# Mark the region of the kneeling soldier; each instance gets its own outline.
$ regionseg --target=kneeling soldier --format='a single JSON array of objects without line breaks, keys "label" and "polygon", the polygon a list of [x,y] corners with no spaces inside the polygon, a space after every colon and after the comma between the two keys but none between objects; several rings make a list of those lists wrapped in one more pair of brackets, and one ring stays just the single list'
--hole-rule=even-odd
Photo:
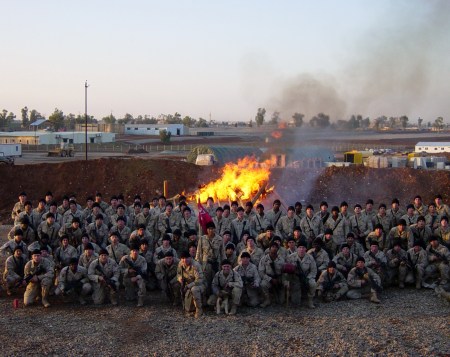
[{"label": "kneeling soldier", "polygon": [[41,258],[41,250],[34,250],[31,257],[31,261],[27,262],[24,269],[24,276],[26,280],[30,279],[24,294],[24,305],[28,306],[32,304],[37,296],[40,288],[42,299],[42,303],[45,308],[50,306],[48,299],[49,290],[52,284],[54,276],[54,272],[53,267],[49,261]]},{"label": "kneeling soldier", "polygon": [[228,300],[231,299],[231,309],[229,312],[230,315],[235,315],[237,311],[237,307],[239,304],[242,293],[243,283],[240,274],[232,270],[232,266],[229,260],[226,259],[221,262],[222,270],[216,273],[212,282],[212,294],[208,300],[208,305],[213,306],[218,305],[217,313],[220,314],[222,301],[224,304],[226,313],[228,313]]},{"label": "kneeling soldier", "polygon": [[23,251],[20,246],[16,246],[14,250],[14,254],[6,259],[5,265],[5,269],[3,277],[6,288],[7,294],[11,295],[13,290],[21,287],[25,287],[27,284],[24,278],[24,267],[27,262],[27,258],[23,255]]},{"label": "kneeling soldier", "polygon": [[159,285],[162,291],[168,299],[174,306],[179,305],[180,301],[180,284],[177,279],[177,269],[179,261],[174,256],[173,251],[169,251],[165,253],[165,257],[161,259],[156,263],[155,273],[157,280],[158,278]]},{"label": "kneeling soldier", "polygon": [[241,297],[241,302],[243,298],[247,305],[251,307],[256,307],[260,303],[259,294],[259,289],[261,280],[259,275],[257,266],[250,262],[251,257],[248,252],[243,252],[240,257],[241,261],[239,265],[234,268],[234,271],[240,275],[243,282],[243,291]]},{"label": "kneeling soldier", "polygon": [[365,259],[361,257],[357,259],[356,265],[348,274],[347,282],[350,289],[347,293],[347,297],[350,299],[359,299],[364,297],[369,294],[370,298],[370,301],[376,303],[380,303],[380,300],[378,298],[377,293],[381,293],[382,290],[381,285],[381,279],[372,269],[365,267]]},{"label": "kneeling soldier", "polygon": [[85,297],[92,291],[92,287],[89,281],[88,276],[87,269],[82,266],[78,265],[78,258],[71,258],[68,266],[63,268],[60,273],[58,281],[58,286],[55,291],[55,295],[63,294],[66,295],[70,295],[78,299],[81,305],[86,305]]},{"label": "kneeling soldier", "polygon": [[323,298],[327,302],[336,301],[346,294],[348,290],[347,282],[343,275],[336,269],[336,263],[333,261],[329,261],[326,271],[323,271],[320,276],[317,283],[318,287],[318,296]]},{"label": "kneeling soldier", "polygon": [[114,306],[118,304],[117,293],[119,286],[120,271],[118,265],[113,259],[109,258],[109,254],[107,250],[101,249],[99,253],[99,258],[94,260],[89,266],[88,271],[88,275],[93,284],[93,293],[92,297],[95,305],[102,304],[104,301],[107,294],[111,302]]},{"label": "kneeling soldier", "polygon": [[136,245],[130,247],[130,253],[122,257],[119,265],[123,275],[123,283],[125,287],[125,294],[126,300],[131,301],[136,300],[136,286],[138,289],[138,302],[137,306],[142,307],[144,303],[144,299],[146,294],[146,285],[145,280],[147,276],[147,263],[145,258],[139,255],[139,247]]}]

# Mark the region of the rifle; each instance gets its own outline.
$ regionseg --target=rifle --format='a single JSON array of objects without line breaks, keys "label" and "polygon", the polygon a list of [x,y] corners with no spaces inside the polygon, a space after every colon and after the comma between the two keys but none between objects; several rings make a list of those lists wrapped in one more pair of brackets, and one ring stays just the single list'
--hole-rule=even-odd
[{"label": "rifle", "polygon": [[180,285],[181,299],[183,311],[185,310],[185,306],[186,288],[186,282],[184,278],[184,269],[181,265],[181,283]]},{"label": "rifle", "polygon": [[297,274],[299,278],[301,286],[305,287],[304,288],[308,287],[308,281],[306,275],[301,266],[300,262],[297,259],[296,264],[298,272],[298,274]]},{"label": "rifle", "polygon": [[276,279],[277,280],[277,284],[280,284],[279,277],[281,276],[276,273],[275,264],[273,260],[271,260],[270,265],[273,272],[273,275],[267,274],[267,275],[273,279]]},{"label": "rifle", "polygon": [[362,270],[358,269],[356,269],[356,273],[360,279],[366,280],[367,282],[367,279],[370,283],[371,288],[375,290],[377,293],[381,293],[383,290],[383,289],[368,272],[366,269]]},{"label": "rifle", "polygon": [[[64,289],[63,290],[63,294],[66,295],[70,291],[73,289],[75,292],[79,294],[81,292],[83,284],[82,283],[83,277],[77,280],[68,282],[67,279],[67,273],[69,272],[66,272],[66,284]],[[68,267],[67,269],[69,270],[70,268]]]},{"label": "rifle", "polygon": [[438,252],[432,248],[430,246],[430,253],[436,256],[438,260],[440,260],[445,264],[449,264],[449,260],[442,254]]},{"label": "rifle", "polygon": [[341,278],[340,277],[336,272],[335,277],[336,278],[332,279],[331,280],[330,275],[327,271],[328,278],[329,276],[329,281],[325,282],[322,284],[323,290],[324,293],[328,291],[333,289],[335,284],[339,282],[340,282]]},{"label": "rifle", "polygon": [[114,281],[106,276],[106,274],[101,266],[97,263],[95,270],[97,270],[103,278],[105,282],[113,291],[117,292],[117,287]]},{"label": "rifle", "polygon": [[254,279],[253,277],[241,276],[244,286],[252,285],[251,286],[254,284]]},{"label": "rifle", "polygon": [[39,266],[34,273],[31,273],[23,277],[23,279],[19,280],[15,285],[16,288],[20,287],[25,280],[26,284],[27,284],[34,278],[32,277],[37,276],[44,272],[44,269],[39,264]]},{"label": "rifle", "polygon": [[381,268],[381,270],[385,270],[386,266],[386,263],[380,261],[380,259],[376,257],[374,253],[372,252],[369,253],[369,255],[375,260],[377,267],[375,268]]},{"label": "rifle", "polygon": [[148,275],[147,272],[143,272],[141,268],[137,267],[132,261],[127,258],[124,258],[125,262],[128,264],[131,269],[135,271],[134,277],[135,276],[140,275],[144,281],[148,279]]},{"label": "rifle", "polygon": [[165,218],[166,228],[165,234],[166,233],[172,233],[172,230],[170,226],[170,220],[169,218]]}]

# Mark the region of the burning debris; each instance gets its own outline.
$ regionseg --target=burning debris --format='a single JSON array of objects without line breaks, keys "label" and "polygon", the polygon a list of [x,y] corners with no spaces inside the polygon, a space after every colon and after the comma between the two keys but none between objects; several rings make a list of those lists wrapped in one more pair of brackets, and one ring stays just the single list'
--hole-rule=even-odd
[{"label": "burning debris", "polygon": [[222,170],[222,174],[220,178],[199,187],[198,192],[190,197],[194,196],[202,203],[206,202],[208,197],[213,197],[216,201],[229,202],[235,200],[241,203],[245,201],[252,201],[253,203],[263,199],[272,192],[273,187],[269,188],[268,183],[270,175],[269,162],[260,163],[253,157],[247,157],[239,159],[237,163],[226,163]]}]

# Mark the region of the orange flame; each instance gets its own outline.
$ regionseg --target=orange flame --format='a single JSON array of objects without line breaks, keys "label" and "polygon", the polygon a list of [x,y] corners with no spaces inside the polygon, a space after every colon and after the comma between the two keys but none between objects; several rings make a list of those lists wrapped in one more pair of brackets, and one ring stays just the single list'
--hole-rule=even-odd
[{"label": "orange flame", "polygon": [[205,185],[199,189],[199,198],[202,203],[206,201],[208,197],[212,197],[220,201],[237,200],[251,200],[268,182],[270,174],[269,166],[267,163],[259,164],[254,157],[246,157],[235,163],[226,163],[222,170],[222,177]]},{"label": "orange flame", "polygon": [[276,130],[278,131],[273,131],[271,134],[272,137],[276,139],[280,139],[283,135],[282,131]]}]

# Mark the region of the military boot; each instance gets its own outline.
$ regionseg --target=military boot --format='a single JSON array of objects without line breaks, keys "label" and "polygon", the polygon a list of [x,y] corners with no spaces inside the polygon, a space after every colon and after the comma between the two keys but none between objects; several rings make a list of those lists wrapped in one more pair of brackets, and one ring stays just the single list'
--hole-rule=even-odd
[{"label": "military boot", "polygon": [[143,296],[139,296],[138,299],[137,307],[143,307],[144,305],[144,298]]},{"label": "military boot", "polygon": [[270,305],[271,303],[270,297],[269,295],[265,295],[264,298],[263,304],[262,302],[260,305],[260,307],[264,308]]},{"label": "military boot", "polygon": [[235,315],[237,311],[237,305],[233,303],[232,304],[231,309],[229,313],[229,315]]},{"label": "military boot", "polygon": [[416,278],[416,289],[419,290],[421,289],[422,285],[422,277],[418,275]]},{"label": "military boot", "polygon": [[42,303],[45,308],[51,307],[50,306],[50,302],[49,304],[48,299],[49,289],[47,288],[42,287],[41,291],[42,295]]},{"label": "military boot", "polygon": [[370,301],[374,303],[380,303],[380,301],[377,296],[377,294],[378,293],[375,292],[371,293],[371,296]]},{"label": "military boot", "polygon": [[308,308],[311,309],[315,309],[315,306],[313,302],[313,298],[312,297],[308,297]]},{"label": "military boot", "polygon": [[79,296],[78,300],[81,305],[86,305],[86,302],[83,296]]},{"label": "military boot", "polygon": [[118,303],[117,294],[113,293],[115,294],[111,294],[110,297],[111,304],[115,306],[119,304]]},{"label": "military boot", "polygon": [[201,300],[197,301],[198,300],[194,300],[194,304],[196,309],[195,314],[195,318],[199,318],[203,315],[202,304]]}]

